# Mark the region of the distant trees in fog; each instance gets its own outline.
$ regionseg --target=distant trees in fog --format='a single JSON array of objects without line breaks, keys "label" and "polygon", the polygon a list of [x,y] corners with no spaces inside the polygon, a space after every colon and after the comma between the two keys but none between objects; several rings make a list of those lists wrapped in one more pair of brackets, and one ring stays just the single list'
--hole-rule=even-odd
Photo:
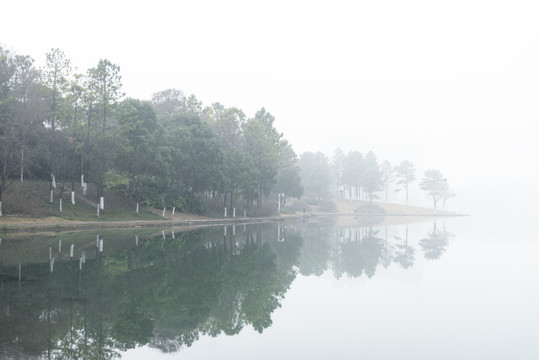
[{"label": "distant trees in fog", "polygon": [[445,208],[445,204],[447,200],[455,196],[454,191],[450,189],[446,178],[442,174],[439,170],[429,169],[425,171],[423,179],[419,185],[420,189],[421,189],[427,193],[427,195],[433,202],[434,209],[436,209],[437,205],[440,200],[443,202],[443,208]]},{"label": "distant trees in fog", "polygon": [[[406,160],[395,166],[386,160],[379,164],[375,154],[370,151],[364,156],[358,151],[351,151],[346,154],[339,148],[335,151],[332,160],[320,152],[316,153],[308,152],[301,154],[299,164],[301,169],[302,181],[306,196],[317,198],[327,198],[335,196],[351,200],[367,200],[371,202],[379,197],[377,193],[384,191],[386,203],[388,200],[388,191],[393,185],[395,193],[404,190],[406,203],[408,203],[409,186],[416,180],[415,167],[413,163]],[[447,181],[438,170],[427,170],[419,188],[427,192],[428,197],[432,200],[435,208],[441,200],[444,208],[447,200],[456,195],[449,187]],[[331,191],[333,187],[337,191]]]}]

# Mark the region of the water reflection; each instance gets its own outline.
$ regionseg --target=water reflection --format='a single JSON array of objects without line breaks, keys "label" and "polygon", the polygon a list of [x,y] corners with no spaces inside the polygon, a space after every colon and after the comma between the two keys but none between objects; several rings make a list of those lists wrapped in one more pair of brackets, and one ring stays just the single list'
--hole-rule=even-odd
[{"label": "water reflection", "polygon": [[121,352],[146,344],[165,352],[175,352],[196,342],[201,335],[238,334],[247,325],[261,333],[272,324],[272,313],[277,309],[298,273],[319,276],[330,270],[337,279],[343,276],[373,278],[379,265],[386,268],[395,263],[405,269],[413,266],[417,254],[412,243],[418,243],[427,259],[437,259],[443,254],[452,235],[444,228],[425,231],[420,238],[409,239],[408,227],[389,228],[369,226],[337,227],[331,218],[309,223],[264,224],[253,226],[215,228],[186,232],[154,230],[99,234],[73,233],[47,239],[5,239],[0,246],[0,358],[16,358],[20,355],[63,359],[87,358],[110,359],[119,357]]}]

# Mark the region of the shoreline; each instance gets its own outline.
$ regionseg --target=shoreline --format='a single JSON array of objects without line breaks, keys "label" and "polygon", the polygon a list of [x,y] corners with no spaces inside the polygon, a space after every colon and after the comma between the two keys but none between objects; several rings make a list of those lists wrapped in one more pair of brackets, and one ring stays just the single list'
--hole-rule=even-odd
[{"label": "shoreline", "polygon": [[[223,225],[238,225],[282,221],[305,218],[330,217],[337,217],[341,219],[355,219],[356,224],[360,218],[361,223],[377,225],[392,225],[425,221],[430,218],[459,217],[469,216],[468,214],[448,213],[414,213],[410,214],[402,213],[365,215],[339,212],[335,213],[319,212],[312,212],[304,214],[277,215],[268,217],[246,218],[241,217],[235,218],[202,218],[204,217],[155,220],[132,220],[110,221],[86,221],[66,220],[59,218],[35,218],[11,217],[10,221],[0,221],[0,228],[5,231],[14,232],[26,232],[53,231],[106,229],[116,229],[147,228],[164,226],[169,227],[177,227],[194,228]],[[338,221],[342,223],[348,221]]]},{"label": "shoreline", "polygon": [[[139,220],[135,219],[125,220],[70,220],[57,217],[32,217],[11,215],[0,217],[0,231],[8,232],[29,232],[52,231],[107,229],[119,229],[160,227],[180,227],[191,228],[222,225],[239,225],[266,222],[281,221],[304,218],[329,217],[339,217],[338,223],[350,224],[379,225],[393,225],[424,221],[430,218],[453,217],[469,215],[402,204],[375,202],[372,205],[364,201],[332,198],[337,208],[335,212],[326,212],[316,208],[304,213],[282,214],[265,217],[212,217],[183,213],[179,213],[171,217],[165,217],[154,220]],[[372,206],[378,208],[382,212],[364,213],[358,213],[357,209],[366,206]]]}]

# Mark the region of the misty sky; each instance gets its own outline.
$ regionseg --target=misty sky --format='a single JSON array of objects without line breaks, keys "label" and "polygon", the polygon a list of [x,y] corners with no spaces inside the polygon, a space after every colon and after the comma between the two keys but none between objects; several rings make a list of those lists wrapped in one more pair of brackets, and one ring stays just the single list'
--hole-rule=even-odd
[{"label": "misty sky", "polygon": [[[539,152],[537,124],[539,104],[539,3],[535,1],[348,1],[96,1],[33,1],[3,3],[0,25],[0,45],[19,54],[33,56],[39,65],[44,62],[45,53],[54,47],[60,48],[81,72],[96,65],[101,57],[120,65],[125,92],[132,97],[148,100],[152,93],[172,87],[197,96],[206,106],[216,102],[241,108],[250,116],[263,106],[276,117],[276,127],[292,144],[297,153],[321,150],[330,156],[338,145],[344,150],[373,151],[381,162],[387,158],[394,164],[406,159],[415,162],[419,179],[426,168],[440,169],[459,196],[452,203],[457,210],[473,211],[480,208],[477,204],[494,195],[509,197],[514,186],[521,190],[513,204],[518,204],[539,180],[539,167],[535,158]],[[430,204],[418,194],[416,204]]]}]

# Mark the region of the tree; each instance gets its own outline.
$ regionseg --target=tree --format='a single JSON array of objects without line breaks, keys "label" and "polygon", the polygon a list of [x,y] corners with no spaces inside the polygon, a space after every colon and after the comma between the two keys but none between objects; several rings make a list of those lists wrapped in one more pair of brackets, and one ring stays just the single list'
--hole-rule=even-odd
[{"label": "tree", "polygon": [[321,152],[314,153],[310,152],[304,152],[300,158],[299,163],[301,170],[301,176],[303,187],[307,196],[315,197],[319,199],[327,197],[332,193],[330,192],[331,176],[330,167],[328,158]]},{"label": "tree", "polygon": [[447,179],[443,177],[440,171],[431,169],[425,171],[424,176],[419,186],[422,190],[426,192],[428,197],[432,199],[435,211],[437,206],[437,202],[441,199],[443,195],[447,193]]},{"label": "tree", "polygon": [[355,189],[356,195],[356,199],[360,199],[360,191],[363,184],[364,178],[364,161],[363,156],[360,152],[356,151],[352,151],[347,154],[344,164],[343,177],[343,182],[349,186],[350,192],[350,199],[354,198],[353,193],[353,189]]},{"label": "tree", "polygon": [[384,188],[385,192],[385,200],[387,203],[388,199],[388,191],[389,185],[393,182],[394,178],[394,170],[392,166],[389,161],[386,160],[381,164],[380,169],[381,175]]},{"label": "tree", "polygon": [[58,172],[56,161],[57,154],[56,149],[57,139],[55,139],[56,135],[56,130],[60,120],[63,117],[65,108],[62,107],[62,99],[66,94],[68,83],[68,78],[71,73],[71,66],[70,62],[62,51],[57,48],[46,54],[46,64],[43,70],[44,84],[48,88],[50,109],[48,119],[48,123],[50,127],[49,148],[50,156],[50,186],[51,194],[54,186],[55,178],[54,174]]},{"label": "tree", "polygon": [[121,137],[125,142],[123,147],[120,152],[118,168],[126,171],[128,178],[128,185],[127,194],[129,198],[138,190],[138,186],[142,176],[147,175],[151,176],[154,172],[155,166],[151,152],[151,148],[154,144],[153,136],[158,126],[154,110],[150,103],[130,98],[123,100],[119,105],[118,113],[119,131]]},{"label": "tree", "polygon": [[245,152],[242,151],[243,142],[242,133],[242,126],[245,122],[245,116],[243,112],[236,108],[225,108],[221,103],[215,103],[210,107],[206,107],[203,111],[202,119],[209,125],[220,140],[221,148],[223,154],[222,173],[223,174],[221,191],[224,195],[223,200],[223,205],[231,208],[235,207],[238,193],[242,179],[246,175],[245,171],[250,171],[246,167]]},{"label": "tree", "polygon": [[372,205],[373,195],[374,193],[383,189],[383,182],[377,162],[376,157],[373,152],[368,152],[365,158],[364,164],[365,168],[364,175],[364,189],[369,196],[370,202]]},{"label": "tree", "polygon": [[[38,148],[39,138],[38,130],[42,127],[42,123],[46,113],[45,104],[43,100],[43,89],[41,84],[39,71],[33,66],[34,60],[28,56],[15,55],[13,59],[15,70],[12,82],[13,95],[16,101],[14,111],[14,123],[20,143],[20,155],[20,178],[22,183],[24,179],[25,164],[36,165],[39,154],[34,150]],[[26,168],[32,169],[33,165]]]},{"label": "tree", "polygon": [[304,189],[301,180],[301,169],[298,163],[298,159],[296,154],[287,140],[281,140],[281,165],[278,171],[276,178],[275,192],[286,195],[284,199],[282,199],[284,205],[286,202],[286,197],[292,197],[299,198],[303,195]]},{"label": "tree", "polygon": [[408,204],[408,188],[409,184],[415,180],[415,168],[413,163],[409,161],[405,160],[399,165],[394,168],[396,180],[397,178],[396,184],[402,186],[395,191],[397,192],[404,189],[406,193],[406,204]]},{"label": "tree", "polygon": [[[24,173],[40,167],[40,153],[47,153],[39,147],[43,137],[42,124],[45,112],[42,89],[39,79],[39,72],[33,67],[33,59],[28,56],[17,55],[3,50],[0,46],[0,217],[2,213],[2,194],[15,177],[18,171],[22,182]],[[25,169],[24,164],[32,165]]]},{"label": "tree", "polygon": [[257,197],[257,208],[262,207],[262,195],[268,196],[275,182],[275,178],[279,169],[280,157],[280,147],[279,143],[282,135],[277,132],[273,126],[274,117],[263,108],[256,113],[254,118],[248,120],[243,127],[243,131],[245,142],[245,150],[251,155],[254,165],[257,170],[258,184]]},{"label": "tree", "polygon": [[446,184],[442,192],[441,197],[443,201],[443,209],[445,209],[446,201],[456,196],[456,194],[454,190],[450,188],[446,181]]},{"label": "tree", "polygon": [[181,90],[175,89],[169,89],[159,92],[153,94],[151,101],[155,109],[155,112],[160,116],[171,116],[176,113],[180,111],[185,100],[185,96]]},{"label": "tree", "polygon": [[346,156],[341,148],[337,148],[334,153],[332,161],[332,170],[333,176],[335,180],[336,190],[336,197],[343,197],[340,193],[340,188],[343,183],[344,168],[345,160]]},{"label": "tree", "polygon": [[12,92],[12,79],[16,70],[11,53],[0,48],[0,216],[2,216],[2,194],[9,184],[11,175],[16,171],[16,158],[15,151],[19,145],[16,140],[15,134],[14,123],[15,118],[14,114],[15,98]]},{"label": "tree", "polygon": [[101,122],[102,129],[102,133],[105,134],[111,113],[117,102],[124,95],[121,91],[122,85],[119,66],[112,63],[106,59],[101,59],[96,67],[88,70],[88,73],[90,77],[90,85],[95,92],[98,105],[100,109],[100,113],[99,117]]},{"label": "tree", "polygon": [[[96,107],[101,128],[102,137],[106,136],[106,131],[115,128],[108,129],[107,127],[111,121],[111,117],[119,99],[124,95],[121,91],[122,86],[120,73],[120,67],[105,59],[101,59],[96,67],[88,70],[89,82],[89,94],[93,98],[95,94]],[[111,163],[108,154],[104,153],[105,149],[97,144],[93,144],[91,150],[95,156],[93,160],[93,177],[96,184],[96,194],[98,202],[103,195],[104,187],[104,174],[110,169]],[[101,139],[97,136],[97,143],[103,144],[114,145],[109,141],[116,136],[112,134],[106,139]],[[102,162],[96,161],[100,158]]]},{"label": "tree", "polygon": [[222,176],[221,172],[222,154],[220,147],[219,140],[211,130],[209,126],[196,116],[191,116],[181,115],[176,120],[181,132],[182,137],[177,144],[183,159],[183,164],[176,164],[177,168],[177,173],[180,177],[180,183],[183,185],[188,197],[188,202],[187,209],[190,210],[196,194],[205,190],[217,188]]}]

